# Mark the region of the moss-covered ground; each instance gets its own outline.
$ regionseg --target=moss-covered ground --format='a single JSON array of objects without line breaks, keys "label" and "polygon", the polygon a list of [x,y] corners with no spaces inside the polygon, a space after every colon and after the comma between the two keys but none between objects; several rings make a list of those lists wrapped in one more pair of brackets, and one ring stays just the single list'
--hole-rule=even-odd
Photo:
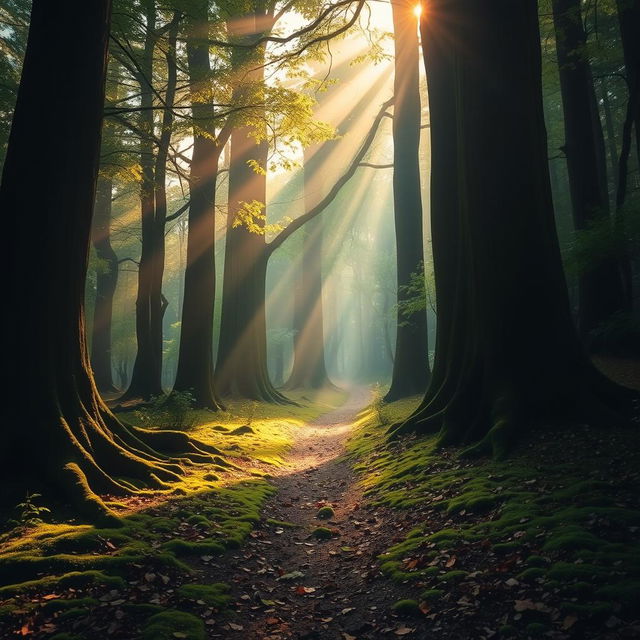
[{"label": "moss-covered ground", "polygon": [[406,417],[419,400],[415,398],[386,405],[377,403],[362,413],[348,447],[368,499],[375,505],[392,509],[389,518],[407,523],[385,553],[379,556],[379,567],[390,580],[405,586],[407,600],[397,606],[406,609],[415,602],[440,629],[456,618],[485,620],[494,637],[613,638],[640,637],[640,479],[640,435],[637,429],[598,430],[583,425],[564,430],[541,428],[521,443],[508,459],[498,462],[489,459],[469,460],[459,456],[459,449],[437,449],[434,437],[411,437],[389,442],[386,436],[388,426]]},{"label": "moss-covered ground", "polygon": [[[223,575],[219,582],[203,584],[199,581],[202,566],[214,566],[216,557],[241,546],[256,526],[273,526],[261,520],[261,506],[275,490],[269,482],[269,470],[281,465],[298,427],[343,402],[346,394],[328,391],[313,397],[292,394],[300,406],[278,406],[249,403],[230,403],[227,414],[192,412],[190,433],[223,452],[216,465],[190,465],[183,481],[162,492],[118,500],[102,496],[119,516],[120,527],[101,528],[64,521],[64,511],[41,515],[46,522],[8,527],[0,536],[0,638],[27,637],[63,640],[97,638],[159,640],[181,638],[200,640],[206,638],[206,629],[224,617],[233,626],[234,616]],[[124,420],[135,424],[136,413],[120,414]],[[15,513],[6,513],[2,521],[17,517]]]}]

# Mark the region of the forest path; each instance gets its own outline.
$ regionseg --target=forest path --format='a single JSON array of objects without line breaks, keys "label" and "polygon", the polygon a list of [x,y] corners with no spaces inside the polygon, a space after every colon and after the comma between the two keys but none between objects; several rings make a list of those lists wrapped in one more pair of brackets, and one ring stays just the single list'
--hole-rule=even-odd
[{"label": "forest path", "polygon": [[[208,630],[211,638],[244,638],[252,640],[360,640],[409,634],[412,630],[389,615],[389,606],[402,595],[397,586],[382,578],[377,568],[376,559],[404,529],[401,521],[392,522],[381,516],[382,511],[362,505],[362,492],[350,464],[341,457],[357,413],[372,400],[369,389],[354,389],[344,405],[318,418],[300,429],[285,466],[274,473],[273,481],[279,492],[267,502],[263,511],[264,519],[241,549],[206,567],[205,572],[212,583],[223,579],[230,584],[237,614],[235,620]],[[318,526],[333,530],[330,540],[318,540],[311,534]],[[335,515],[328,520],[317,519],[318,509],[325,505],[333,507]],[[269,520],[293,523],[295,527],[280,525]]]}]

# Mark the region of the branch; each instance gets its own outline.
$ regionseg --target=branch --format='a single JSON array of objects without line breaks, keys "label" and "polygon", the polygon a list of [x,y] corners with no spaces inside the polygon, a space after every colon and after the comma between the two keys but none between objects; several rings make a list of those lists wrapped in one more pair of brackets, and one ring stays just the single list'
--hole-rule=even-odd
[{"label": "branch", "polygon": [[350,165],[342,176],[333,186],[327,195],[316,205],[304,214],[295,219],[270,242],[266,246],[267,258],[278,248],[296,231],[309,221],[321,213],[336,197],[344,185],[354,176],[375,138],[380,124],[385,116],[386,110],[393,103],[394,99],[392,98],[384,102],[374,121],[370,130],[361,147],[352,160]]},{"label": "branch", "polygon": [[385,164],[377,164],[366,162],[362,162],[358,165],[361,167],[366,167],[376,169],[382,169],[393,168],[394,164],[393,163]]},{"label": "branch", "polygon": [[121,264],[125,262],[131,262],[137,266],[139,267],[140,263],[132,258],[126,257],[128,258],[123,258],[118,260],[118,264]]},{"label": "branch", "polygon": [[188,200],[187,202],[172,214],[168,216],[165,218],[165,222],[169,222],[176,219],[186,211],[189,207],[191,203],[191,200]]}]

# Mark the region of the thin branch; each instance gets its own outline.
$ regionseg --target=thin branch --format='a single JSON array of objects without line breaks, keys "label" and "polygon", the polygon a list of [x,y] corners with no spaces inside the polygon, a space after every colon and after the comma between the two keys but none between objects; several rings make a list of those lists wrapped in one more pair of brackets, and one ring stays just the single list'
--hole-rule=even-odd
[{"label": "thin branch", "polygon": [[392,97],[383,104],[372,125],[361,147],[352,160],[350,165],[342,176],[333,186],[325,197],[316,205],[304,214],[295,219],[270,242],[266,246],[267,256],[271,255],[274,251],[278,248],[296,231],[309,221],[321,213],[337,196],[344,185],[354,176],[375,138],[380,124],[385,116],[386,110],[393,103],[394,99]]}]

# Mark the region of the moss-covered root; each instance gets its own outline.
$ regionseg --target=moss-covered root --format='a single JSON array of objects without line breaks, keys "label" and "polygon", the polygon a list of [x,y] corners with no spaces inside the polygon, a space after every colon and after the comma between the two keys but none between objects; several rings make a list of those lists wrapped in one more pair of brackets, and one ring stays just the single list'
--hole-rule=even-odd
[{"label": "moss-covered root", "polygon": [[78,465],[74,463],[69,463],[63,468],[59,484],[63,491],[66,498],[78,514],[84,517],[90,522],[100,526],[111,527],[119,527],[122,523],[113,511],[107,507],[100,497],[93,492],[90,488],[85,475]]}]

